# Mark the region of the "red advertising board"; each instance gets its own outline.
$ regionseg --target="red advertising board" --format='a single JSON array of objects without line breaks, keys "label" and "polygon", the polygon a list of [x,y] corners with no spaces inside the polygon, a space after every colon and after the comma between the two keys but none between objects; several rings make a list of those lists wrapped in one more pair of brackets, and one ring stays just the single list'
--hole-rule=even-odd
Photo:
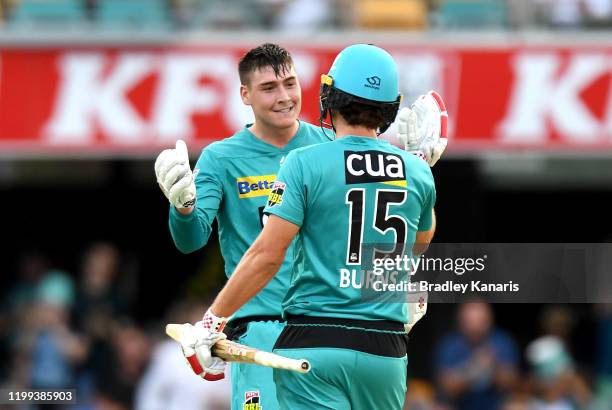
[{"label": "red advertising board", "polygon": [[[248,46],[204,46],[126,46],[4,47],[0,52],[0,152],[6,154],[26,152],[72,154],[105,153],[150,154],[182,137],[193,147],[203,146],[214,140],[228,136],[252,120],[251,112],[240,100],[236,65]],[[551,150],[612,151],[612,97],[610,80],[612,69],[612,46],[487,46],[399,46],[394,43],[386,47],[398,62],[402,92],[406,103],[430,89],[437,89],[446,98],[450,117],[450,152],[472,152],[487,150]],[[303,120],[317,121],[319,75],[327,70],[341,46],[302,46],[288,46],[294,57],[303,90]],[[392,140],[395,131],[392,127],[387,133]]]}]

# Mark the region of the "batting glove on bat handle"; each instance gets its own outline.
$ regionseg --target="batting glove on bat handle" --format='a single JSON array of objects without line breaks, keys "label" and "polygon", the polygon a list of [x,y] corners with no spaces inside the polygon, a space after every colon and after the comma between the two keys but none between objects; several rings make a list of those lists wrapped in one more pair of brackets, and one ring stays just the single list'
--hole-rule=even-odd
[{"label": "batting glove on bat handle", "polygon": [[211,349],[217,342],[226,338],[225,333],[211,331],[210,329],[203,326],[202,322],[198,322],[194,325],[188,324],[183,324],[181,328],[181,338],[180,342],[183,353],[189,365],[195,374],[206,380],[211,381],[222,380],[225,376],[225,370],[226,362],[220,358],[212,356]]},{"label": "batting glove on bat handle", "polygon": [[[201,321],[196,323],[211,332],[214,333],[223,335],[222,339],[225,339],[225,334],[221,333],[224,329],[227,323],[228,319],[224,317],[220,317],[214,314],[211,309],[208,309],[204,315]],[[207,380],[212,381],[220,380],[225,377],[224,373],[226,362],[218,357],[212,357],[212,362],[205,368],[205,372],[202,377]],[[212,344],[209,348],[212,349]],[[220,340],[219,338],[215,343]]]},{"label": "batting glove on bat handle", "polygon": [[189,158],[186,143],[181,140],[177,140],[175,149],[167,149],[161,152],[157,158],[155,164],[155,172],[157,181],[164,195],[168,198],[169,202],[177,208],[188,208],[194,206],[196,197],[195,178],[194,173],[190,170]]}]

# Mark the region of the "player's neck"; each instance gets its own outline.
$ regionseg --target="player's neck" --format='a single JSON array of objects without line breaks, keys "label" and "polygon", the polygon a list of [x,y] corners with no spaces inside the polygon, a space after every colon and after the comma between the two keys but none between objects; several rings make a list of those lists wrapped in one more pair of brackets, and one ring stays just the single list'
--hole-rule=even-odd
[{"label": "player's neck", "polygon": [[269,127],[262,123],[256,121],[249,129],[251,133],[261,140],[276,147],[281,148],[288,144],[288,143],[298,131],[299,127],[299,123],[297,120],[292,126],[287,128]]},{"label": "player's neck", "polygon": [[362,125],[352,125],[347,122],[339,113],[333,111],[332,116],[333,120],[333,124],[335,128],[336,139],[341,138],[345,136],[356,136],[368,138],[377,138],[376,130],[367,127]]},{"label": "player's neck", "polygon": [[355,136],[367,138],[377,138],[376,130],[362,126],[353,126],[344,124],[342,125],[336,125],[336,139],[341,138],[345,136]]}]

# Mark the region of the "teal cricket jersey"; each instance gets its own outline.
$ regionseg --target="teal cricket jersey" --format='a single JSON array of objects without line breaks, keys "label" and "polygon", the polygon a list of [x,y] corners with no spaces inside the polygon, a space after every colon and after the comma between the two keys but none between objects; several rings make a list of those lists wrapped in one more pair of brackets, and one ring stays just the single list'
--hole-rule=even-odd
[{"label": "teal cricket jersey", "polygon": [[382,140],[366,137],[348,136],[340,139],[293,151],[282,165],[264,212],[278,216],[301,227],[296,239],[294,254],[294,268],[291,285],[283,303],[284,314],[407,322],[406,303],[385,303],[386,300],[398,300],[395,295],[381,293],[381,299],[365,300],[362,293],[365,276],[361,271],[367,257],[365,244],[385,245],[383,250],[400,252],[410,256],[417,232],[431,229],[433,208],[435,201],[435,187],[431,170],[425,161]]},{"label": "teal cricket jersey", "polygon": [[[193,252],[206,244],[210,236],[212,222],[216,218],[218,222],[220,246],[225,263],[225,272],[228,277],[232,274],[242,256],[254,241],[261,231],[264,206],[280,165],[291,150],[329,140],[319,127],[300,121],[298,131],[285,147],[277,148],[257,138],[246,127],[231,137],[211,144],[204,149],[195,167],[197,174],[195,179],[197,198],[194,212],[187,216],[181,215],[172,205],[170,209],[169,222],[171,234],[177,248],[185,253]],[[281,315],[281,303],[289,284],[293,248],[289,248],[287,253],[287,257],[274,279],[260,292],[234,315],[235,318],[257,315]]]}]

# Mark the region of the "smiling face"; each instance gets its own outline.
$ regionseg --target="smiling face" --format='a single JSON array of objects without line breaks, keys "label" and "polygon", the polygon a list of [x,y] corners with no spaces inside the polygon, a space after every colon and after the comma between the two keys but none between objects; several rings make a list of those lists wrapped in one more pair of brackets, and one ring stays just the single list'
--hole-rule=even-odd
[{"label": "smiling face", "polygon": [[276,129],[280,130],[295,127],[301,108],[301,88],[294,67],[291,65],[279,70],[278,77],[271,66],[265,66],[257,69],[249,74],[246,84],[242,84],[240,90],[242,101],[253,109],[257,125],[269,129]]}]

